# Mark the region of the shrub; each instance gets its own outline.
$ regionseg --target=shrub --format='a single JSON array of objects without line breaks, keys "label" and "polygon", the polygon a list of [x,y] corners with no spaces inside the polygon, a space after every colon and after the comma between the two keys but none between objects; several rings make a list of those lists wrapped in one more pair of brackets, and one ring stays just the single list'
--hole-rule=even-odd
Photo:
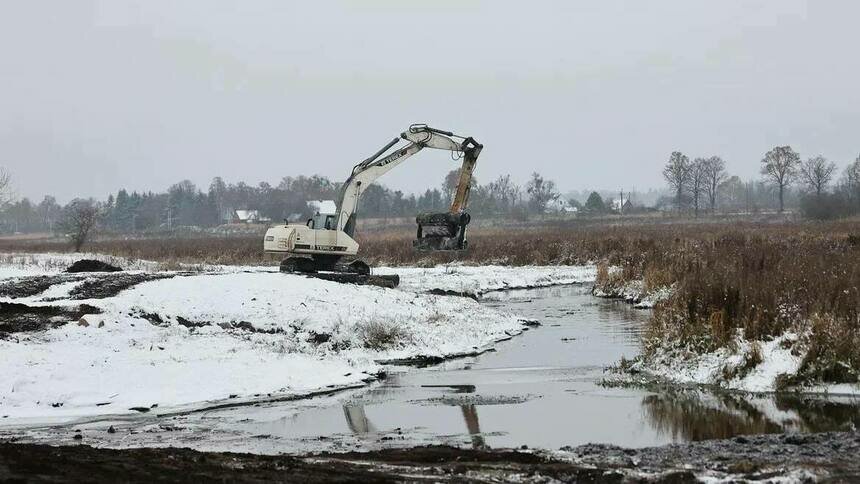
[{"label": "shrub", "polygon": [[358,324],[356,330],[357,337],[361,342],[363,347],[375,351],[382,351],[396,347],[403,343],[407,340],[407,333],[400,326],[393,322],[377,320],[373,320]]}]

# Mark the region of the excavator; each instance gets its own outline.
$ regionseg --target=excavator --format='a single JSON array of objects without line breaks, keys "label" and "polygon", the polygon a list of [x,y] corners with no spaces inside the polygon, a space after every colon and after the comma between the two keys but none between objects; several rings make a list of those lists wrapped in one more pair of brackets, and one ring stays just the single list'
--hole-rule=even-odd
[{"label": "excavator", "polygon": [[[433,128],[423,124],[414,124],[368,158],[355,165],[341,189],[335,214],[316,213],[306,224],[285,224],[268,228],[264,241],[264,252],[288,256],[280,264],[280,271],[316,274],[326,279],[353,282],[356,278],[370,275],[370,265],[359,259],[345,261],[358,253],[359,245],[354,239],[360,198],[364,190],[380,177],[425,148],[449,151],[463,159],[458,182],[449,212],[417,214],[418,230],[412,247],[421,251],[461,251],[467,249],[466,228],[470,221],[470,215],[466,211],[473,171],[483,146],[472,138]],[[401,140],[406,143],[392,150]]]}]

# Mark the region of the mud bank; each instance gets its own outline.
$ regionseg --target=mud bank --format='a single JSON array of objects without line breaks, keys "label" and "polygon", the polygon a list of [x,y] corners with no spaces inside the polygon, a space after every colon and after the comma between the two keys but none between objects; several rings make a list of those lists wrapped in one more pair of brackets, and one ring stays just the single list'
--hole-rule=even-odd
[{"label": "mud bank", "polygon": [[40,331],[58,327],[89,314],[99,314],[101,309],[85,304],[74,306],[29,306],[24,304],[0,302],[0,340],[5,338],[14,333],[22,333]]},{"label": "mud bank", "polygon": [[637,449],[591,444],[549,453],[517,450],[466,449],[438,446],[336,454],[329,453],[300,456],[267,456],[248,454],[201,452],[178,448],[110,450],[81,445],[59,447],[10,443],[0,444],[0,480],[25,480],[29,482],[105,482],[121,480],[128,482],[184,482],[198,479],[242,482],[281,481],[321,482],[520,482],[698,482],[702,479],[764,480],[781,478],[796,481],[846,482],[860,478],[860,465],[854,457],[860,449],[860,434],[855,432],[804,435],[788,434],[748,437]]}]

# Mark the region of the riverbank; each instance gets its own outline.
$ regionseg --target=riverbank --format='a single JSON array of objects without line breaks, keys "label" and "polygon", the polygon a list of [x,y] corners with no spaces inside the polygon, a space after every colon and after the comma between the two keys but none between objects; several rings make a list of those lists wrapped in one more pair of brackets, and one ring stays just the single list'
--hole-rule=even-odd
[{"label": "riverbank", "polygon": [[622,299],[642,307],[654,307],[642,340],[643,352],[636,362],[623,366],[635,372],[644,372],[675,383],[713,385],[742,391],[765,392],[783,390],[860,395],[860,263],[860,227],[847,223],[838,224],[809,224],[772,227],[703,227],[693,230],[680,228],[663,235],[652,234],[639,251],[599,264],[594,295]]},{"label": "riverbank", "polygon": [[0,480],[36,482],[108,482],[120,480],[124,482],[187,482],[193,480],[227,480],[233,482],[285,481],[298,482],[544,482],[552,480],[564,482],[686,482],[748,480],[776,482],[800,482],[807,481],[848,482],[860,479],[860,464],[854,456],[860,451],[860,435],[856,431],[802,435],[790,434],[755,436],[637,449],[591,444],[554,451],[467,449],[436,446],[349,453],[284,456],[205,452],[174,448],[110,450],[81,445],[54,447],[41,445],[0,443]]}]

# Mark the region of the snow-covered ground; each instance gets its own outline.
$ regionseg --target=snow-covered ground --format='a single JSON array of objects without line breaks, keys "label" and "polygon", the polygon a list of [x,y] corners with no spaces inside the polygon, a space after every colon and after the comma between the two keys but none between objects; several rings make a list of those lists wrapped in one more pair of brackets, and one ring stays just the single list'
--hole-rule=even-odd
[{"label": "snow-covered ground", "polygon": [[74,262],[83,259],[99,260],[128,270],[147,271],[155,271],[159,269],[161,264],[152,261],[134,260],[93,253],[0,253],[0,280],[9,278],[22,276],[55,274],[64,270]]},{"label": "snow-covered ground", "polygon": [[634,280],[624,281],[621,276],[622,268],[618,266],[612,266],[607,269],[608,273],[607,280],[595,285],[592,294],[597,297],[616,299],[622,299],[640,309],[649,309],[654,307],[658,303],[670,297],[672,293],[672,287],[662,287],[655,290],[650,290],[646,289],[644,281],[640,280]]},{"label": "snow-covered ground", "polygon": [[429,268],[384,267],[373,270],[378,274],[399,274],[401,278],[400,289],[415,292],[444,291],[461,294],[478,296],[492,291],[540,287],[545,286],[593,282],[596,275],[596,266],[527,266],[523,267],[446,265]]},{"label": "snow-covered ground", "polygon": [[[383,368],[380,362],[421,357],[445,357],[482,350],[497,341],[522,332],[523,321],[513,315],[495,311],[467,298],[430,295],[427,290],[437,289],[478,294],[491,290],[580,282],[593,278],[593,267],[511,269],[498,267],[415,269],[385,269],[402,275],[402,287],[394,290],[337,283],[277,272],[276,268],[225,268],[144,282],[106,299],[69,300],[69,292],[85,281],[63,281],[36,295],[13,300],[30,306],[90,304],[103,312],[50,330],[12,334],[0,340],[0,425],[25,425],[103,415],[153,411],[162,412],[220,404],[293,396],[363,384]],[[0,256],[0,280],[25,275],[56,273],[80,257],[52,255]],[[153,265],[86,255],[136,270],[156,270]]]},{"label": "snow-covered ground", "polygon": [[[781,376],[793,376],[798,372],[803,358],[802,346],[796,344],[800,338],[798,334],[789,332],[768,341],[751,342],[738,334],[733,348],[722,348],[711,353],[701,354],[680,349],[666,350],[644,361],[636,362],[637,369],[666,380],[679,384],[713,385],[733,390],[748,392],[772,392],[779,389],[778,380]],[[798,389],[806,393],[825,393],[833,395],[860,396],[860,384],[824,384],[813,387],[806,387]]]}]

